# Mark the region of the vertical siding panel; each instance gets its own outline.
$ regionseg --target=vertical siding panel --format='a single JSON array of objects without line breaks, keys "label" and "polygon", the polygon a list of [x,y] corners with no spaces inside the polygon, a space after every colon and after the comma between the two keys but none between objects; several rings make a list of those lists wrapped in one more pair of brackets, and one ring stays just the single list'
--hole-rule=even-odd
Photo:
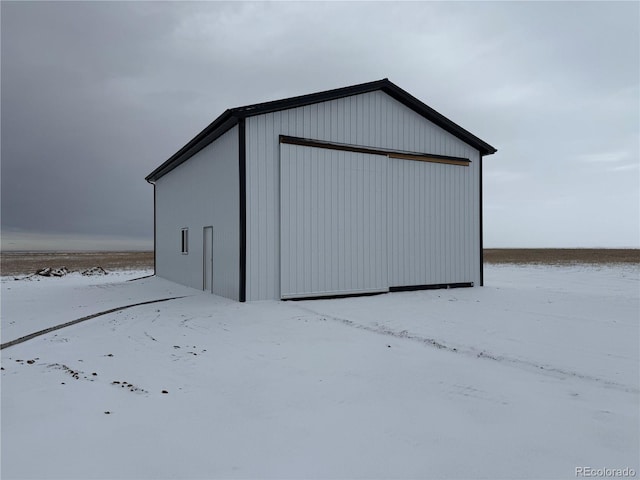
[{"label": "vertical siding panel", "polygon": [[416,178],[416,185],[418,196],[418,202],[417,206],[418,212],[418,235],[417,233],[418,241],[418,245],[416,253],[417,254],[418,274],[416,281],[418,281],[423,276],[419,274],[425,271],[425,254],[426,243],[424,227],[425,227],[427,221],[424,208],[425,206],[425,169],[419,169]]},{"label": "vertical siding panel", "polygon": [[362,249],[361,270],[362,272],[360,285],[366,285],[373,278],[371,270],[371,264],[378,261],[373,255],[373,243],[376,237],[374,233],[375,221],[376,213],[373,212],[375,204],[369,203],[369,191],[375,187],[371,173],[372,169],[376,168],[375,161],[375,157],[366,156],[362,156],[360,160],[362,167],[363,175],[358,175],[361,187],[361,211],[366,213],[362,217],[360,235],[360,245],[365,246]]},{"label": "vertical siding panel", "polygon": [[[255,125],[254,139],[255,145],[251,153],[254,155],[253,173],[255,180],[252,184],[252,197],[255,197],[255,202],[256,208],[252,209],[252,219],[251,217],[252,226],[255,236],[255,241],[252,246],[259,252],[258,261],[265,254],[261,250],[261,246],[257,239],[261,239],[260,222],[261,213],[260,209],[263,204],[260,194],[262,180],[261,173],[262,157],[260,143],[261,119],[257,117],[252,121]],[[255,263],[252,276],[260,278],[260,261]],[[263,282],[256,282],[256,295],[261,295],[260,287]]]},{"label": "vertical siding panel", "polygon": [[[320,208],[312,208],[310,217],[313,223],[309,231],[319,233],[311,235],[311,258],[312,262],[311,267],[311,291],[317,291],[319,287],[319,253],[320,249],[319,234],[322,230],[319,224]],[[310,179],[310,196],[313,205],[318,206],[324,205],[319,202],[320,191],[319,186],[320,177],[319,172],[320,167],[317,149],[310,149],[311,172]]]},{"label": "vertical siding panel", "polygon": [[[279,262],[280,258],[280,224],[282,223],[280,217],[280,207],[278,203],[274,203],[274,207],[273,217],[275,220],[275,225],[273,225],[273,239],[269,267],[269,271],[265,273],[265,278],[267,283],[271,283],[271,289],[266,289],[265,297],[276,295],[279,296],[280,292],[280,266]],[[267,146],[273,154],[277,156],[276,162],[268,162],[273,165],[272,172],[272,181],[274,186],[273,197],[276,201],[280,198],[280,165],[279,161],[280,147],[279,143],[267,141]],[[271,117],[273,118],[270,139],[278,138],[282,127],[282,112],[277,112]],[[269,274],[272,272],[276,272],[275,279]]]},{"label": "vertical siding panel", "polygon": [[322,280],[328,277],[326,270],[325,251],[325,237],[327,229],[326,214],[328,205],[330,205],[326,198],[326,178],[331,175],[325,158],[318,158],[318,168],[322,170],[323,174],[318,176],[317,188],[318,194],[317,205],[324,207],[319,208],[317,214],[318,219],[315,227],[318,234],[318,250],[316,258],[317,265],[316,284],[319,288]]},{"label": "vertical siding panel", "polygon": [[[406,284],[412,283],[411,278],[412,265],[410,259],[410,243],[412,239],[411,235],[412,219],[410,212],[409,197],[411,193],[409,183],[409,179],[411,175],[410,171],[413,163],[405,164],[399,160],[397,167],[401,175],[402,181],[402,202],[400,207],[403,213],[401,217],[403,220],[398,232],[401,236],[402,246],[402,251],[404,262],[399,271],[399,275],[404,271],[406,276],[404,282]],[[395,124],[397,125],[397,114]],[[397,132],[396,127],[393,132]]]},{"label": "vertical siding panel", "polygon": [[[290,229],[290,221],[286,220],[290,218],[290,189],[291,181],[290,176],[293,169],[287,168],[281,169],[281,192],[280,213],[283,220],[280,224],[282,247],[283,251],[291,251],[290,238],[291,240]],[[291,258],[295,258],[295,256],[283,256],[281,260],[281,280],[282,284],[281,288],[285,291],[289,291],[289,281],[291,274]],[[286,165],[290,163],[288,158],[289,151],[285,149],[280,154],[281,161]]]},{"label": "vertical siding panel", "polygon": [[405,189],[404,194],[406,215],[409,234],[404,236],[406,236],[405,243],[406,241],[405,255],[412,261],[407,261],[408,268],[407,273],[408,283],[413,285],[414,281],[415,263],[414,251],[413,247],[415,242],[415,227],[416,223],[414,207],[415,203],[415,192],[413,182],[416,164],[418,162],[408,162],[406,165],[402,162],[401,167],[405,173]]},{"label": "vertical siding panel", "polygon": [[[442,220],[442,230],[444,250],[445,268],[444,281],[450,281],[451,261],[451,257],[450,253],[452,240],[449,229],[450,229],[450,212],[452,205],[448,204],[448,194],[450,189],[449,168],[441,168],[443,178],[443,182],[442,182],[444,198],[442,204],[443,212],[441,216]],[[441,139],[443,151],[446,147]]]},{"label": "vertical siding panel", "polygon": [[[295,188],[296,194],[291,200],[293,205],[295,205],[296,212],[294,218],[299,218],[302,213],[303,205],[297,199],[302,198],[304,186],[304,169],[305,163],[304,158],[299,158],[298,156],[294,156],[296,152],[292,152],[291,162],[295,164],[296,174],[297,172]],[[302,262],[302,257],[304,237],[303,239],[304,231],[300,228],[295,228],[295,223],[292,226],[296,240],[295,270],[292,282],[295,285],[302,281],[298,276],[298,272],[304,272],[304,266]]]},{"label": "vertical siding panel", "polygon": [[335,138],[338,143],[344,143],[345,118],[344,107],[342,102],[336,102],[336,121],[337,129]]},{"label": "vertical siding panel", "polygon": [[265,239],[264,246],[266,260],[262,264],[260,274],[261,282],[260,296],[267,295],[268,273],[271,267],[273,247],[275,242],[274,233],[274,222],[277,205],[277,199],[273,197],[276,192],[276,185],[273,180],[273,172],[276,166],[264,160],[268,156],[276,154],[276,152],[267,152],[272,145],[266,139],[271,136],[273,129],[273,122],[268,122],[264,117],[263,126],[264,134],[261,139],[260,147],[264,153],[263,156],[264,184],[262,190],[262,197],[264,204],[262,217],[265,217],[262,228],[263,230],[261,237]]},{"label": "vertical siding panel", "polygon": [[[311,291],[314,271],[312,265],[313,253],[313,239],[311,234],[312,230],[313,209],[312,211],[314,189],[312,187],[314,180],[312,168],[313,162],[311,157],[312,153],[310,150],[302,154],[305,159],[305,169],[303,179],[305,204],[303,228],[304,234],[304,247],[303,254],[305,268],[303,277],[305,288]],[[307,124],[306,119],[306,112],[305,115],[305,125]]]},{"label": "vertical siding panel", "polygon": [[434,201],[434,205],[436,210],[436,222],[434,222],[437,227],[436,236],[437,240],[436,247],[436,254],[438,269],[438,278],[444,278],[446,274],[446,267],[445,263],[446,259],[444,250],[445,246],[442,241],[443,227],[443,215],[440,213],[444,206],[442,200],[443,195],[442,190],[442,181],[439,177],[440,172],[439,165],[434,165],[433,171],[438,180],[435,185],[436,191],[436,197]]},{"label": "vertical siding panel", "polygon": [[386,103],[387,95],[381,96],[379,94],[378,98],[380,113],[379,112],[380,119],[380,123],[381,133],[379,143],[382,148],[388,148],[388,143],[387,139],[388,133],[388,127],[387,122],[388,118],[388,111]]},{"label": "vertical siding panel", "polygon": [[333,108],[332,106],[332,102],[328,103],[329,104],[324,104],[324,108],[323,112],[325,121],[325,127],[322,133],[322,138],[331,138],[332,133],[333,119],[332,112]]},{"label": "vertical siding panel", "polygon": [[375,137],[374,141],[376,146],[381,147],[383,146],[382,129],[381,107],[380,100],[380,95],[377,95],[377,91],[375,96],[373,96],[375,108],[374,116],[375,120]]},{"label": "vertical siding panel", "polygon": [[[341,152],[342,161],[345,165],[346,174],[345,175],[347,205],[346,209],[348,213],[348,216],[345,223],[346,241],[347,245],[345,249],[346,252],[352,251],[353,245],[353,226],[355,219],[353,214],[354,194],[353,177],[351,169],[346,160],[347,152]],[[347,290],[353,290],[355,272],[353,266],[354,259],[352,255],[346,255],[347,267],[345,272],[347,280]],[[354,99],[350,96],[350,104]],[[350,133],[354,130],[350,129]]]},{"label": "vertical siding panel", "polygon": [[353,98],[356,108],[356,115],[354,119],[355,127],[355,143],[361,145],[366,143],[363,134],[365,129],[361,128],[362,123],[364,119],[365,121],[363,96],[355,96],[351,98]]},{"label": "vertical siding panel", "polygon": [[[247,205],[259,205],[260,199],[256,196],[258,192],[258,185],[260,181],[258,169],[258,165],[260,161],[258,142],[258,135],[259,129],[257,123],[259,118],[251,118],[246,120],[246,140],[249,144],[246,153],[248,167],[246,169],[248,180],[246,189],[247,201]],[[247,248],[251,251],[259,251],[259,241],[260,237],[258,229],[259,211],[255,208],[247,208],[246,215]],[[251,264],[247,263],[247,278],[254,278],[258,275],[259,265],[255,262]],[[248,293],[254,294],[253,292],[247,292],[247,298],[251,298]],[[259,291],[256,291],[254,295],[259,295]],[[259,282],[255,284],[259,289]]]},{"label": "vertical siding panel", "polygon": [[338,233],[336,243],[337,243],[338,261],[337,265],[338,287],[340,290],[347,289],[345,270],[346,260],[344,254],[346,247],[344,232],[346,228],[347,216],[347,212],[345,207],[346,197],[344,188],[345,178],[344,166],[342,156],[342,152],[336,151],[335,158],[338,172],[334,195],[337,201],[338,221]]},{"label": "vertical siding panel", "polygon": [[358,144],[358,100],[359,96],[349,96],[350,102],[350,106],[349,110],[350,116],[350,143]]},{"label": "vertical siding panel", "polygon": [[359,154],[356,158],[356,168],[354,172],[354,182],[356,185],[356,199],[355,203],[357,223],[355,248],[354,251],[358,256],[357,261],[354,266],[357,274],[355,285],[359,286],[364,285],[364,272],[367,266],[364,261],[368,245],[363,242],[365,226],[367,226],[366,217],[367,212],[364,209],[364,185],[366,172],[364,168],[363,156]]},{"label": "vertical siding panel", "polygon": [[394,171],[394,160],[389,158],[387,160],[387,176],[386,180],[387,192],[387,209],[386,222],[387,236],[386,234],[388,251],[387,256],[387,264],[386,262],[389,283],[391,286],[394,275],[395,277],[393,267],[398,263],[396,258],[397,250],[394,246],[395,237],[393,233],[395,226],[395,221],[397,216],[392,213],[398,211],[395,209],[396,197],[396,189],[394,184],[395,178]]},{"label": "vertical siding panel", "polygon": [[[336,216],[335,221],[335,231],[340,232],[344,231],[345,212],[342,206],[344,201],[344,195],[342,185],[344,181],[344,174],[340,157],[340,152],[336,151],[332,151],[331,156],[334,167],[334,176],[332,179],[332,196],[334,200],[334,212]],[[343,269],[345,260],[343,257],[344,248],[342,236],[335,235],[332,239],[332,248],[336,259],[334,275],[335,279],[333,284],[338,285],[339,290],[345,288],[344,282]]]},{"label": "vertical siding panel", "polygon": [[338,105],[336,101],[330,102],[331,108],[330,107],[331,113],[331,134],[328,138],[338,138]]},{"label": "vertical siding panel", "polygon": [[[265,129],[266,119],[263,117],[257,117],[258,131],[258,150],[260,159],[257,166],[258,172],[257,195],[259,199],[259,204],[257,233],[259,238],[266,238],[267,214],[266,216],[267,192],[268,185],[266,171],[266,163],[263,158],[265,152],[264,147],[266,140],[266,133]],[[263,296],[265,293],[265,279],[263,276],[266,271],[268,254],[268,246],[265,241],[258,246],[262,250],[258,267],[258,275],[260,279],[259,286],[258,295]]]}]

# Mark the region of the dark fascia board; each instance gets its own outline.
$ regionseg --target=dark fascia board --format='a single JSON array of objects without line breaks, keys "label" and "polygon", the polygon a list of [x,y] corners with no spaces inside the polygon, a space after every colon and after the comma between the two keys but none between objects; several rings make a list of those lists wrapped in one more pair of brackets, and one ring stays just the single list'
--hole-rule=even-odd
[{"label": "dark fascia board", "polygon": [[439,113],[390,81],[386,79],[295,97],[234,108],[227,110],[171,157],[146,177],[147,182],[152,183],[185,161],[231,128],[241,119],[254,116],[352,96],[379,90],[384,92],[414,111],[476,149],[483,155],[489,155],[495,153],[496,149]]}]

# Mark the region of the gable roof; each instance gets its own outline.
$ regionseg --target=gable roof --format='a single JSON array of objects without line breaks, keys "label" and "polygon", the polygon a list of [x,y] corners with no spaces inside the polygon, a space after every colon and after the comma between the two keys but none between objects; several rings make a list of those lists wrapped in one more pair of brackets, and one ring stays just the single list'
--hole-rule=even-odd
[{"label": "gable roof", "polygon": [[381,90],[425,118],[476,149],[483,155],[489,155],[495,153],[496,149],[460,126],[445,117],[390,81],[386,78],[381,80],[315,93],[262,103],[228,109],[166,161],[158,167],[145,178],[148,182],[152,183],[188,159],[245,118],[257,115],[279,111]]}]

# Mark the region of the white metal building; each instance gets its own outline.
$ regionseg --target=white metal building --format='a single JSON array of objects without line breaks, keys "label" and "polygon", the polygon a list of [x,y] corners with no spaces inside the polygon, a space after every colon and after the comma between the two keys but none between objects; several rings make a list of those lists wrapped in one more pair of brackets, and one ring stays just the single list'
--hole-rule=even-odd
[{"label": "white metal building", "polygon": [[482,157],[496,152],[495,148],[460,127],[386,79],[293,98],[229,109],[145,178],[154,185],[156,275],[239,301],[300,298],[383,292],[408,289],[482,285]]}]

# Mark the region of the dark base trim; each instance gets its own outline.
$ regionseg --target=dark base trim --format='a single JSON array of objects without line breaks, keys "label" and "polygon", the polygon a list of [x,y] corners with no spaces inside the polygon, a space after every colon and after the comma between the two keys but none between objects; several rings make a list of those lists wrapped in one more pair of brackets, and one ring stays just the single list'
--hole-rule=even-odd
[{"label": "dark base trim", "polygon": [[376,292],[362,292],[343,294],[326,295],[322,295],[302,297],[298,297],[281,299],[283,301],[297,301],[314,300],[337,299],[355,297],[372,296],[384,294],[389,293],[386,291],[378,291]]},{"label": "dark base trim", "polygon": [[438,284],[420,285],[400,286],[394,287],[390,287],[389,291],[392,292],[413,291],[424,290],[437,289],[460,288],[469,287],[473,287],[473,282],[463,282],[461,283]]},{"label": "dark base trim", "polygon": [[460,288],[473,287],[473,282],[464,282],[460,283],[438,284],[421,285],[399,286],[389,288],[389,291],[365,292],[350,293],[346,294],[325,295],[321,295],[280,299],[283,301],[298,301],[313,300],[336,299],[355,297],[372,296],[395,292],[415,291],[437,289]]}]

